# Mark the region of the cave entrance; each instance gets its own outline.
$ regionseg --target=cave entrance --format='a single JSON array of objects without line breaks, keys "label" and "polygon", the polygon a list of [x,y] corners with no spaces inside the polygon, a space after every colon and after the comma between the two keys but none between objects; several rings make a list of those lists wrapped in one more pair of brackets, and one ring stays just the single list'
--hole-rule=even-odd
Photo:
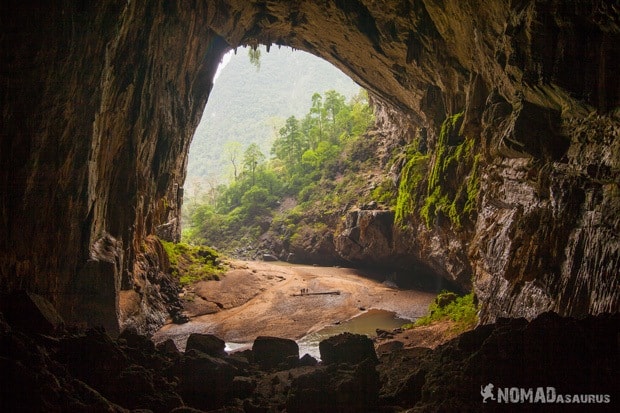
[{"label": "cave entrance", "polygon": [[226,53],[214,78],[214,85],[189,150],[183,209],[183,239],[194,244],[207,244],[233,256],[249,259],[262,258],[263,254],[281,253],[286,246],[274,246],[276,250],[260,244],[271,223],[279,219],[278,228],[271,228],[285,239],[294,236],[296,221],[285,214],[312,196],[317,180],[331,178],[324,173],[325,168],[334,168],[345,147],[360,134],[359,113],[351,114],[351,110],[365,109],[369,120],[372,116],[365,92],[351,79],[327,61],[308,53],[286,47],[274,47],[269,50],[262,46],[255,49],[245,47]]}]

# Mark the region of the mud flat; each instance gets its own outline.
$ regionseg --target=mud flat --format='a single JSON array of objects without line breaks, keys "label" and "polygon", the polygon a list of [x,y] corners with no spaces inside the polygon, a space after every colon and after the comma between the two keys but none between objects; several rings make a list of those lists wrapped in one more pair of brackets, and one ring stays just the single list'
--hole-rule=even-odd
[{"label": "mud flat", "polygon": [[[198,305],[189,306],[191,319],[188,323],[178,325],[170,323],[162,327],[152,338],[156,343],[172,338],[180,349],[184,349],[187,338],[191,333],[208,333],[216,335],[230,343],[251,343],[257,336],[264,335],[275,336],[297,340],[324,327],[341,323],[372,309],[390,311],[403,320],[411,320],[424,315],[435,294],[427,292],[392,288],[365,276],[358,270],[345,268],[290,265],[281,263],[250,261],[234,261],[232,269],[219,281],[200,282],[193,287],[193,294],[211,313],[202,315]],[[338,291],[340,294],[311,294]]]}]

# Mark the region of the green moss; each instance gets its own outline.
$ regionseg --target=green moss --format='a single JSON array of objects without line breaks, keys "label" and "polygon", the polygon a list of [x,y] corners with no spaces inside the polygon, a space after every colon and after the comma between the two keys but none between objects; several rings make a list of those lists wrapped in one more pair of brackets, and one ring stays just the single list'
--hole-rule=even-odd
[{"label": "green moss", "polygon": [[220,254],[212,248],[205,246],[195,246],[184,243],[174,243],[161,240],[161,242],[168,256],[170,264],[170,272],[179,278],[179,282],[183,285],[191,284],[201,280],[218,279],[225,272],[226,268],[221,262]]},{"label": "green moss", "polygon": [[[414,326],[422,326],[445,320],[450,320],[457,323],[457,329],[463,331],[471,329],[475,327],[478,321],[477,313],[478,308],[474,301],[474,294],[472,293],[460,297],[456,297],[454,293],[442,291],[435,300],[429,307],[429,311],[427,315],[416,320]],[[441,303],[448,303],[443,305]]]},{"label": "green moss", "polygon": [[[475,139],[459,135],[464,113],[460,113],[447,118],[443,123],[432,155],[421,154],[415,145],[410,145],[406,151],[406,163],[402,170],[396,198],[395,219],[398,225],[404,226],[407,219],[417,212],[427,228],[431,228],[436,219],[440,214],[448,218],[455,228],[460,228],[466,221],[471,220],[471,215],[475,212],[479,188],[478,165],[480,157],[474,155]],[[420,187],[424,180],[426,180],[425,188]]]},{"label": "green moss", "polygon": [[395,222],[402,226],[407,218],[412,215],[416,207],[417,202],[417,198],[416,194],[420,183],[425,177],[427,172],[429,156],[415,151],[409,158],[402,170],[395,210]]},{"label": "green moss", "polygon": [[392,179],[387,179],[383,181],[373,190],[371,195],[373,200],[381,204],[391,207],[395,207],[395,200],[397,199],[398,193],[397,189]]},{"label": "green moss", "polygon": [[[475,210],[479,188],[478,165],[480,157],[474,155],[474,139],[470,137],[462,137],[458,135],[463,113],[459,113],[446,119],[443,123],[436,147],[429,175],[426,200],[420,210],[420,215],[428,229],[440,213],[447,217],[456,228],[460,228],[465,220],[471,220],[471,215]],[[454,177],[468,176],[467,180],[457,181]],[[455,145],[449,145],[449,142],[457,142],[462,141]]]},{"label": "green moss", "polygon": [[481,155],[475,155],[473,164],[469,179],[467,183],[467,200],[463,209],[463,213],[469,215],[476,210],[478,196],[480,188],[480,182],[478,168]]}]

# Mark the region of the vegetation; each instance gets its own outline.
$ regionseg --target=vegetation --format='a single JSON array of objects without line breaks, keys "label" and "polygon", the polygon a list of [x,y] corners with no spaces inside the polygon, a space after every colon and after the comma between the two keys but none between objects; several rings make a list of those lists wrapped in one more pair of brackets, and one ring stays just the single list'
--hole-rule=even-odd
[{"label": "vegetation", "polygon": [[[324,231],[324,215],[338,214],[344,204],[359,201],[360,188],[367,184],[357,173],[372,156],[372,151],[367,146],[362,135],[374,121],[365,90],[347,102],[342,94],[332,90],[323,94],[313,93],[311,109],[302,119],[291,115],[279,130],[271,148],[269,161],[257,144],[250,144],[245,150],[241,161],[239,146],[228,145],[228,157],[236,170],[240,168],[234,181],[227,186],[219,185],[212,195],[189,205],[184,234],[185,239],[192,243],[211,245],[219,249],[230,252],[256,241],[260,235],[271,229],[281,237],[283,242],[295,241],[295,235],[300,230]],[[292,200],[295,207],[277,211],[285,200]],[[317,202],[321,204],[320,212],[316,207]]]},{"label": "vegetation", "polygon": [[[413,145],[413,150],[407,151],[407,159],[402,171],[395,208],[396,218],[396,223],[402,226],[406,225],[408,219],[417,212],[428,228],[431,228],[436,219],[440,217],[447,217],[455,228],[460,228],[465,220],[472,222],[479,191],[479,181],[478,172],[479,156],[473,156],[474,139],[470,137],[463,137],[460,132],[463,112],[447,118],[442,125],[433,155],[423,154],[415,150],[417,145]],[[454,176],[467,176],[464,182],[456,181]],[[424,191],[423,181],[427,177],[426,191]]]},{"label": "vegetation", "polygon": [[443,321],[450,320],[456,323],[455,329],[461,331],[469,330],[475,327],[478,321],[477,314],[478,310],[477,306],[474,302],[474,294],[472,293],[459,297],[454,293],[446,291],[442,291],[436,298],[434,302],[429,306],[429,314],[420,318],[413,324],[405,325],[406,329],[416,326],[424,326]]},{"label": "vegetation", "polygon": [[425,178],[428,167],[429,155],[424,155],[418,152],[414,152],[409,158],[402,170],[400,184],[399,184],[397,200],[395,208],[395,222],[402,225],[406,218],[413,214],[417,205],[417,199],[416,192],[421,181]]},{"label": "vegetation", "polygon": [[252,48],[248,48],[248,54],[250,62],[253,66],[255,66],[257,71],[260,70],[260,64],[261,50],[257,47],[250,47]]},{"label": "vegetation", "polygon": [[[234,141],[240,148],[231,154],[237,155],[237,165],[240,172],[244,149],[250,144],[255,143],[265,155],[269,154],[274,138],[288,116],[294,115],[300,118],[308,111],[311,105],[310,97],[316,91],[337,90],[349,99],[357,94],[360,87],[343,73],[329,63],[308,53],[286,47],[272,47],[268,53],[265,46],[258,46],[255,52],[251,47],[237,49],[236,54],[232,53],[225,69],[221,71],[210,94],[202,119],[194,135],[190,149],[185,187],[186,204],[194,197],[216,189],[219,184],[228,182],[233,179],[233,169],[226,145]],[[254,63],[250,54],[259,57],[260,71]]]},{"label": "vegetation", "polygon": [[160,240],[167,254],[170,264],[170,268],[172,275],[178,277],[181,285],[188,285],[199,281],[212,279],[217,280],[226,270],[225,266],[222,264],[220,255],[214,249],[204,246],[195,246],[184,243],[174,243]]}]

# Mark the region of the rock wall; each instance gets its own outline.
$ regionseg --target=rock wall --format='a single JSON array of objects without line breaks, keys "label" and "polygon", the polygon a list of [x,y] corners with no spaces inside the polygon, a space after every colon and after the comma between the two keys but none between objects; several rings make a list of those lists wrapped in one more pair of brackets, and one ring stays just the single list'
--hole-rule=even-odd
[{"label": "rock wall", "polygon": [[[457,228],[442,220],[427,226],[413,213],[405,237],[413,254],[451,279],[470,280],[483,302],[482,320],[489,321],[500,315],[529,316],[549,308],[571,315],[618,310],[618,196],[619,16],[617,6],[604,0],[501,1],[403,0],[390,5],[367,0],[292,1],[134,1],[58,2],[4,2],[0,20],[1,135],[0,152],[0,278],[2,291],[28,289],[49,297],[65,316],[115,328],[119,291],[133,290],[145,273],[133,272],[147,247],[142,243],[150,233],[176,238],[187,148],[211,88],[213,74],[225,49],[247,44],[282,44],[309,51],[335,64],[370,91],[374,98],[398,113],[398,123],[424,136],[427,154],[434,159],[443,120],[464,111],[461,135],[473,138],[475,151],[480,157],[480,191],[472,224]],[[451,179],[466,178],[457,168]]]},{"label": "rock wall", "polygon": [[6,4],[1,23],[2,125],[0,187],[0,223],[3,235],[0,240],[0,279],[3,292],[18,289],[33,290],[51,299],[68,319],[106,326],[111,331],[118,330],[117,316],[119,291],[132,289],[145,274],[133,271],[145,248],[144,238],[166,223],[169,236],[178,237],[178,228],[174,227],[181,200],[188,146],[212,85],[212,77],[226,44],[203,24],[207,7],[204,2],[131,2],[105,1],[93,3],[58,1]]}]

